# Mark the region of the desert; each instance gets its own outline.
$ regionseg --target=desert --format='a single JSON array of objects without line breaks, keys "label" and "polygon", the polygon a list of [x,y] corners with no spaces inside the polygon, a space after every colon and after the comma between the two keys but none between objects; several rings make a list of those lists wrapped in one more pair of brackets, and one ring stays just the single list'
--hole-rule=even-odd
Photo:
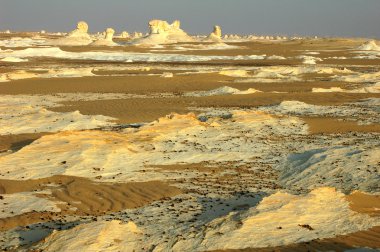
[{"label": "desert", "polygon": [[311,251],[378,251],[380,245],[380,40],[368,38],[292,36],[265,34],[223,34],[223,26],[208,23],[209,34],[191,34],[179,20],[153,19],[146,21],[146,30],[137,32],[107,28],[96,33],[86,21],[72,22],[71,32],[2,31],[0,37],[0,248],[4,251]]}]

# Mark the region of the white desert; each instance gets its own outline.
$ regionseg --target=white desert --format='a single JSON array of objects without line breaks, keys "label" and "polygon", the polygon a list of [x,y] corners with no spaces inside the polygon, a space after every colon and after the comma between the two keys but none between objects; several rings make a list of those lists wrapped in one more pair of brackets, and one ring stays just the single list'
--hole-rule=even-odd
[{"label": "white desert", "polygon": [[380,57],[379,42],[374,39],[305,37],[282,34],[224,34],[217,24],[209,35],[187,33],[178,20],[171,22],[156,19],[149,21],[147,31],[136,31],[106,23],[119,31],[116,36],[113,28],[90,33],[86,22],[80,21],[71,33],[45,31],[0,33],[0,250],[5,251],[224,251],[378,251],[380,247],[380,109]]}]

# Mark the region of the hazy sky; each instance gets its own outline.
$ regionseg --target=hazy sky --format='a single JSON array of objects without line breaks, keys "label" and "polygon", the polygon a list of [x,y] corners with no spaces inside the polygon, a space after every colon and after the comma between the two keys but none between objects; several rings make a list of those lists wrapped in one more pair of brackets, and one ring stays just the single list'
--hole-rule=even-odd
[{"label": "hazy sky", "polygon": [[300,35],[347,36],[380,37],[380,0],[0,0],[0,30],[8,29],[18,31],[34,30],[61,31],[71,31],[75,26],[77,21],[84,20],[88,23],[92,32],[101,31],[108,27],[113,27],[118,32],[125,30],[131,32],[136,31],[147,31],[147,22],[151,19],[162,19],[170,21],[177,19],[181,20],[183,29],[190,33],[210,33],[213,25],[217,24],[221,26],[224,33],[242,33]]}]

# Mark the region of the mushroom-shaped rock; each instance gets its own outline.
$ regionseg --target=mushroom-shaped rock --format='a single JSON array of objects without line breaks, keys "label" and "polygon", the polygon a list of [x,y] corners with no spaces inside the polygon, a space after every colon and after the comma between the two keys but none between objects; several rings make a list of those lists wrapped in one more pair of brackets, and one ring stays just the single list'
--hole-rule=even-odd
[{"label": "mushroom-shaped rock", "polygon": [[90,44],[92,46],[114,46],[118,45],[112,40],[115,32],[115,30],[111,28],[107,28],[104,32],[104,38],[101,38]]},{"label": "mushroom-shaped rock", "polygon": [[91,39],[88,33],[88,24],[86,22],[82,21],[81,21],[77,23],[77,28],[69,33],[67,36],[69,39],[69,37],[74,38],[86,38]]},{"label": "mushroom-shaped rock", "polygon": [[77,28],[69,33],[68,35],[63,38],[58,39],[51,42],[51,44],[58,45],[77,45],[77,46],[90,44],[93,41],[88,33],[88,26],[86,22],[82,21],[81,21],[77,23]]},{"label": "mushroom-shaped rock", "polygon": [[88,31],[88,24],[84,21],[79,21],[77,24],[77,29],[74,31],[78,31],[83,33],[87,33]]}]

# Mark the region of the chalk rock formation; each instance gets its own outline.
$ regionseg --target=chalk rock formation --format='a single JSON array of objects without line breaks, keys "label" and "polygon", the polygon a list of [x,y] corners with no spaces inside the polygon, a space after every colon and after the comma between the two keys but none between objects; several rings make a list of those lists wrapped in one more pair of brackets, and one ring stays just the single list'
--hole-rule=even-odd
[{"label": "chalk rock formation", "polygon": [[134,32],[131,37],[133,38],[131,39],[135,39],[143,37],[143,34],[140,32]]},{"label": "chalk rock formation", "polygon": [[214,31],[213,29],[212,35],[213,35],[219,38],[221,37],[222,33],[220,26],[214,26]]},{"label": "chalk rock formation", "polygon": [[128,32],[127,31],[123,31],[120,36],[122,38],[129,38],[130,36]]},{"label": "chalk rock formation", "polygon": [[170,25],[166,22],[168,21],[158,20],[152,20],[148,22],[148,26],[149,24],[150,34],[159,34],[167,32],[170,28]]},{"label": "chalk rock formation", "polygon": [[358,50],[369,51],[380,51],[380,46],[377,45],[375,40],[372,40],[368,41],[363,44],[357,48]]},{"label": "chalk rock formation", "polygon": [[51,42],[52,44],[57,45],[75,45],[73,46],[86,45],[92,43],[92,39],[88,33],[88,26],[86,22],[82,21],[81,21],[77,23],[77,28],[69,33],[66,37],[55,40]]},{"label": "chalk rock formation", "polygon": [[180,28],[180,20],[175,20],[171,25],[167,21],[159,20],[152,20],[148,23],[150,31],[148,35],[140,39],[133,41],[134,44],[143,45],[150,45],[165,44],[181,42],[191,42],[195,40]]},{"label": "chalk rock formation", "polygon": [[210,34],[205,40],[205,41],[210,42],[215,42],[219,43],[222,42],[222,34],[221,27],[217,25],[213,27],[215,28],[214,29],[212,33],[210,33]]},{"label": "chalk rock formation", "polygon": [[94,46],[116,46],[119,45],[112,41],[115,30],[111,28],[107,28],[104,32],[104,38],[101,38],[94,42],[89,45]]},{"label": "chalk rock formation", "polygon": [[133,222],[123,223],[120,221],[113,220],[111,221],[101,221],[83,224],[67,230],[61,231],[56,230],[46,237],[43,243],[38,244],[38,250],[49,252],[56,251],[137,251],[144,251],[139,249],[143,245],[138,243],[140,238],[141,240],[143,236],[142,231]]}]

